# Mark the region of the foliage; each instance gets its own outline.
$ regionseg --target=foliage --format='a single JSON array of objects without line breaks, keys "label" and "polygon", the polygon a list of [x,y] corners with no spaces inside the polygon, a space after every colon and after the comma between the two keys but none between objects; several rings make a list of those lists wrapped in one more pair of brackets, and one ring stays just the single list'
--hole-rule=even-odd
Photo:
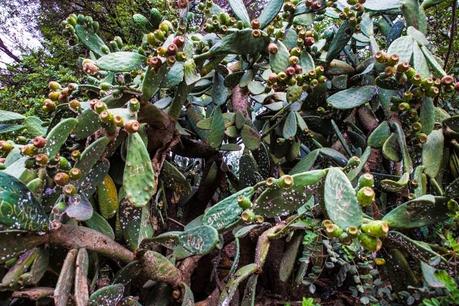
[{"label": "foliage", "polygon": [[[107,27],[95,18],[111,4],[96,8],[95,15],[70,14],[61,25],[74,50],[85,49],[76,74],[48,70],[42,77],[55,76],[45,88],[35,89],[49,120],[41,121],[24,110],[0,111],[1,132],[26,131],[25,137],[1,141],[0,210],[0,261],[3,265],[1,288],[6,299],[40,299],[44,303],[87,305],[192,305],[199,300],[205,305],[243,305],[291,303],[309,305],[332,303],[397,305],[457,303],[457,224],[459,188],[458,117],[453,106],[459,90],[459,81],[439,62],[429,40],[425,12],[442,1],[342,1],[267,1],[261,10],[248,10],[242,0],[228,1],[228,13],[210,0],[193,6],[186,0],[153,3],[132,14],[133,30],[115,18],[115,27]],[[5,94],[15,89],[8,85]]]}]

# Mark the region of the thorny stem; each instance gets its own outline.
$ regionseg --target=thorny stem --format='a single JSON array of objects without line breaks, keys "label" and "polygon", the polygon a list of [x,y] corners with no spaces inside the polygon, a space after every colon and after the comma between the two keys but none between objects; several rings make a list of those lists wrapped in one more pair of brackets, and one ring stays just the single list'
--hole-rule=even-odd
[{"label": "thorny stem", "polygon": [[450,32],[448,48],[444,63],[444,70],[446,70],[451,52],[452,50],[452,46],[454,41],[456,26],[456,16],[457,4],[458,4],[457,0],[454,0],[452,3],[452,18]]}]

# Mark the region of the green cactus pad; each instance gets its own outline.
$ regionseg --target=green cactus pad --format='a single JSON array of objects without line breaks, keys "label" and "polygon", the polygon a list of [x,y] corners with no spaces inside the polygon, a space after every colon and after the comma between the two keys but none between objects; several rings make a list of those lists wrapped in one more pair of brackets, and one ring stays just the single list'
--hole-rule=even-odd
[{"label": "green cactus pad", "polygon": [[277,47],[277,53],[269,55],[269,62],[272,70],[276,73],[282,72],[283,71],[290,65],[289,62],[289,57],[290,55],[288,50],[286,46],[280,41],[277,41],[274,43]]},{"label": "green cactus pad", "polygon": [[35,233],[20,231],[9,230],[7,231],[0,231],[0,263],[4,263],[4,262],[17,256],[27,250],[32,249],[48,241],[48,237],[45,235],[38,235]]},{"label": "green cactus pad", "polygon": [[252,29],[246,29],[234,32],[226,36],[220,41],[213,46],[206,55],[209,56],[214,56],[230,54],[257,54],[261,53],[265,51],[268,45],[270,40],[267,36],[261,35],[263,36],[255,39],[252,35]]},{"label": "green cactus pad", "polygon": [[203,224],[211,226],[218,230],[222,230],[229,227],[238,221],[243,210],[238,203],[238,197],[243,196],[251,198],[255,191],[253,187],[247,187],[232,195],[222,200],[207,210],[203,216]]},{"label": "green cactus pad", "polygon": [[190,184],[186,179],[184,175],[171,163],[167,161],[165,161],[162,168],[160,177],[168,188],[172,190],[178,196],[180,200],[185,200],[192,195],[192,188]]},{"label": "green cactus pad", "polygon": [[235,273],[227,283],[220,296],[218,305],[230,305],[232,299],[237,290],[239,285],[247,278],[258,270],[257,264],[253,263],[242,267]]},{"label": "green cactus pad", "polygon": [[79,24],[78,23],[75,27],[75,33],[82,44],[84,45],[90,50],[96,54],[100,56],[102,56],[106,54],[103,50],[108,48],[102,39],[96,34],[92,32],[91,32],[83,26]]},{"label": "green cactus pad", "polygon": [[150,217],[148,206],[140,207],[134,207],[127,202],[128,201],[123,201],[120,206],[119,211],[119,217],[121,229],[124,238],[127,244],[131,250],[136,251],[139,247],[143,239],[152,238],[154,231],[149,219]]},{"label": "green cactus pad", "polygon": [[370,101],[376,93],[376,87],[368,85],[369,86],[356,87],[350,88],[339,92],[329,97],[327,100],[328,103],[335,108],[340,109],[351,109],[359,106]]},{"label": "green cactus pad", "polygon": [[142,96],[146,101],[152,98],[154,94],[158,91],[169,70],[169,66],[165,64],[157,71],[153,70],[155,69],[149,67],[146,72],[144,78],[142,85]]},{"label": "green cactus pad", "polygon": [[97,113],[90,109],[85,109],[78,117],[78,122],[76,126],[75,127],[74,132],[77,139],[84,139],[86,138],[95,132],[100,128],[99,118]]},{"label": "green cactus pad", "polygon": [[266,5],[258,18],[260,22],[260,26],[262,29],[269,25],[274,18],[278,15],[285,1],[281,0],[270,0]]},{"label": "green cactus pad", "polygon": [[369,137],[367,141],[368,145],[374,148],[381,148],[385,142],[389,137],[391,133],[390,132],[390,127],[387,121],[383,121],[377,128],[373,130]]},{"label": "green cactus pad", "polygon": [[25,185],[15,178],[0,171],[0,222],[2,229],[9,229],[35,231],[44,231],[48,229],[48,218],[42,206],[35,198],[30,190]]},{"label": "green cactus pad", "polygon": [[96,64],[100,69],[109,71],[120,72],[129,72],[141,68],[142,65],[146,64],[146,57],[140,53],[120,51],[121,52],[116,52],[105,55],[100,58],[96,61]]},{"label": "green cactus pad", "polygon": [[61,147],[65,142],[70,134],[77,124],[78,120],[74,118],[70,118],[63,120],[58,124],[48,133],[47,138],[47,142],[45,148],[46,152],[48,155],[49,159],[53,159],[59,151]]},{"label": "green cactus pad", "polygon": [[118,196],[117,189],[113,180],[109,175],[106,175],[103,180],[101,184],[97,186],[98,196],[99,208],[102,215],[105,219],[109,219],[117,213],[119,206]]},{"label": "green cactus pad", "polygon": [[438,174],[442,165],[443,157],[444,138],[442,130],[434,130],[428,135],[427,140],[423,145],[422,150],[422,164],[425,168],[424,172],[431,178],[435,178]]},{"label": "green cactus pad", "polygon": [[92,168],[99,160],[102,156],[107,146],[110,141],[110,139],[106,137],[101,137],[95,141],[84,150],[74,168],[80,169],[83,176],[87,175]]},{"label": "green cactus pad", "polygon": [[105,218],[101,215],[94,211],[90,219],[86,220],[85,222],[86,226],[99,232],[111,238],[111,239],[115,239],[115,235],[113,230],[111,226]]},{"label": "green cactus pad", "polygon": [[127,139],[127,149],[126,162],[123,179],[123,187],[126,193],[126,199],[133,205],[137,207],[142,207],[146,205],[155,192],[155,176],[148,151],[143,141],[138,133],[134,133],[129,135]]},{"label": "green cactus pad", "polygon": [[447,205],[447,199],[440,197],[435,197],[431,195],[425,195],[405,203],[397,207],[388,213],[382,219],[387,222],[391,228],[416,228],[435,223],[440,222],[448,218],[449,211]]},{"label": "green cactus pad", "polygon": [[89,306],[109,306],[116,305],[122,300],[124,293],[124,285],[120,284],[115,284],[113,285],[105,286],[91,294],[89,301]]},{"label": "green cactus pad", "polygon": [[301,173],[293,175],[293,186],[289,188],[285,188],[278,186],[269,187],[258,196],[254,204],[253,210],[255,214],[268,218],[282,216],[295,211],[306,203],[313,193],[320,186],[318,185],[325,176],[327,172],[324,170],[315,170],[307,172]]},{"label": "green cactus pad", "polygon": [[356,197],[354,188],[344,172],[338,168],[330,168],[325,180],[324,193],[324,201],[326,210],[330,220],[344,230],[350,226],[359,226],[362,222],[362,212]]},{"label": "green cactus pad", "polygon": [[217,231],[214,227],[206,225],[202,225],[204,226],[195,227],[189,230],[183,232],[178,235],[178,244],[182,247],[188,252],[193,255],[203,255],[208,253],[218,244],[219,240],[219,236]]}]

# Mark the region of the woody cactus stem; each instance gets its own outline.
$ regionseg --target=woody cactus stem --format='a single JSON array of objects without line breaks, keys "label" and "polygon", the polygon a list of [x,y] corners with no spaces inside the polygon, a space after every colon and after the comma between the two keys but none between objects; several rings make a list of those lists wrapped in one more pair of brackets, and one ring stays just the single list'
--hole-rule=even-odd
[{"label": "woody cactus stem", "polygon": [[106,236],[94,230],[84,227],[62,224],[60,228],[54,231],[49,234],[49,243],[59,245],[71,249],[87,248],[87,250],[91,250],[111,258],[129,263],[135,259],[134,253],[124,247]]}]

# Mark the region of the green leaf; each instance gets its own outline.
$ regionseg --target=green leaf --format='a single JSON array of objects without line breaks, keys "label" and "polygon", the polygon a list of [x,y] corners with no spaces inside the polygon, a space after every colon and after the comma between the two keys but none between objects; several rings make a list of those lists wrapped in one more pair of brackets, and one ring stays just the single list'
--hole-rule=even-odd
[{"label": "green leaf", "polygon": [[282,134],[285,139],[290,139],[294,137],[296,135],[297,131],[297,120],[296,115],[294,111],[290,111],[286,118],[283,128],[283,130]]},{"label": "green leaf", "polygon": [[83,176],[87,175],[92,168],[99,160],[102,156],[108,144],[110,143],[110,139],[105,136],[98,139],[92,143],[88,146],[86,148],[81,154],[80,159],[76,162],[75,167],[81,170]]},{"label": "green leaf", "polygon": [[368,145],[374,148],[381,148],[385,142],[389,137],[391,134],[390,127],[387,121],[383,121],[377,128],[373,130],[369,137],[367,141]]},{"label": "green leaf", "polygon": [[155,192],[155,176],[149,154],[145,145],[138,132],[128,135],[127,142],[127,146],[126,163],[123,178],[123,187],[126,194],[126,199],[136,207],[142,207],[147,204]]},{"label": "green leaf", "polygon": [[203,224],[211,226],[219,230],[225,229],[229,227],[238,221],[243,210],[238,203],[238,196],[244,196],[250,199],[254,192],[254,187],[248,187],[241,190],[222,200],[213,206],[204,213],[202,220]]},{"label": "green leaf", "polygon": [[109,71],[120,72],[129,72],[141,68],[146,62],[146,57],[140,53],[134,52],[129,52],[122,51],[110,53],[101,57],[95,62],[98,67],[103,70]]},{"label": "green leaf", "polygon": [[243,142],[245,146],[248,150],[255,150],[259,148],[261,143],[261,139],[259,133],[253,128],[246,124],[245,123],[241,131],[241,135]]},{"label": "green leaf", "polygon": [[354,188],[349,180],[342,170],[338,168],[330,168],[325,180],[324,193],[324,201],[326,210],[329,218],[332,221],[342,229],[346,229],[350,226],[360,226],[362,222],[362,211],[356,197]]},{"label": "green leaf", "polygon": [[117,305],[122,300],[124,293],[124,285],[120,284],[115,284],[113,285],[109,285],[101,288],[94,292],[90,297],[89,302],[89,306],[112,306]]},{"label": "green leaf", "polygon": [[74,118],[70,118],[63,120],[58,124],[48,133],[47,137],[47,141],[45,149],[50,160],[54,158],[59,151],[61,147],[65,142],[70,134],[77,124],[78,120]]},{"label": "green leaf", "polygon": [[274,18],[278,15],[284,3],[284,0],[270,0],[265,6],[265,7],[258,18],[260,22],[260,26],[262,29],[269,25]]},{"label": "green leaf", "polygon": [[0,123],[12,121],[18,120],[22,120],[26,118],[26,117],[18,113],[13,112],[4,110],[0,110]]},{"label": "green leaf", "polygon": [[415,42],[411,36],[402,36],[393,41],[389,47],[387,51],[390,55],[396,54],[400,57],[400,62],[404,62],[409,63],[411,62],[411,58],[413,51],[413,46],[412,46]]},{"label": "green leaf", "polygon": [[269,54],[269,62],[272,70],[276,73],[282,72],[283,71],[290,65],[289,63],[289,59],[290,55],[288,50],[286,46],[280,41],[276,41],[275,43],[278,49],[277,53],[273,54]]},{"label": "green leaf", "polygon": [[79,24],[78,23],[75,27],[75,33],[82,44],[83,44],[90,50],[99,56],[103,56],[107,53],[102,50],[104,49],[108,50],[108,47],[104,42],[97,34],[90,31],[83,26]]},{"label": "green leaf", "polygon": [[94,211],[90,219],[86,220],[85,222],[86,226],[99,232],[111,238],[111,239],[115,239],[115,235],[113,229],[106,219],[101,215]]},{"label": "green leaf", "polygon": [[440,170],[443,159],[444,136],[442,130],[434,130],[428,135],[427,140],[423,145],[422,150],[422,164],[425,168],[424,172],[431,178],[435,178],[438,174]]},{"label": "green leaf", "polygon": [[207,140],[210,146],[216,149],[220,147],[224,137],[225,126],[223,117],[221,111],[219,107],[216,107],[213,113],[211,125],[211,129],[208,135],[208,139]]},{"label": "green leaf", "polygon": [[348,21],[345,21],[339,28],[337,32],[335,34],[332,41],[331,41],[326,57],[326,62],[328,63],[339,56],[340,53],[347,44],[351,38],[353,33],[353,32]]},{"label": "green leaf", "polygon": [[48,229],[48,217],[44,210],[43,206],[37,201],[30,190],[21,182],[17,179],[3,172],[0,172],[0,228],[3,229],[26,230],[31,231],[44,231]]},{"label": "green leaf", "polygon": [[431,224],[437,223],[447,219],[448,215],[447,199],[430,195],[425,195],[407,202],[399,206],[392,210],[383,217],[383,220],[388,222],[389,226],[392,228],[401,229],[416,228]]},{"label": "green leaf", "polygon": [[335,93],[327,99],[328,103],[335,108],[340,109],[349,109],[357,107],[361,105],[370,101],[376,93],[376,87],[374,86],[366,85],[368,86],[354,87]]},{"label": "green leaf", "polygon": [[365,8],[369,10],[376,11],[384,11],[396,9],[399,9],[401,5],[400,0],[385,0],[383,1],[379,0],[367,0],[364,5]]},{"label": "green leaf", "polygon": [[243,1],[241,0],[228,0],[229,5],[230,3],[231,8],[237,17],[247,25],[251,24],[250,23],[250,18],[249,16],[246,8]]}]

